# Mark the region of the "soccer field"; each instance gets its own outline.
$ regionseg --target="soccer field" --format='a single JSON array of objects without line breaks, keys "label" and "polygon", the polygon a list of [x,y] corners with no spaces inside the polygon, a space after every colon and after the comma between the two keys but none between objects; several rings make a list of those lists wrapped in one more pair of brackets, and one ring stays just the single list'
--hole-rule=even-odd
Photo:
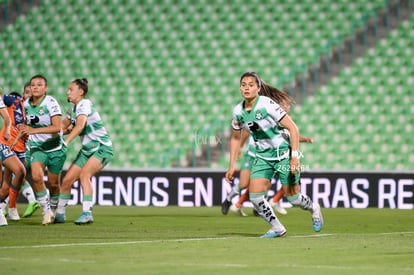
[{"label": "soccer field", "polygon": [[[253,216],[251,209],[246,209],[249,217],[239,217],[230,212],[228,216],[223,216],[218,207],[185,208],[171,207],[162,208],[150,207],[111,207],[95,206],[94,211],[95,224],[81,226],[74,225],[73,220],[77,218],[81,210],[81,206],[69,206],[67,215],[68,223],[42,226],[40,211],[28,218],[23,218],[18,222],[9,222],[9,226],[0,228],[0,261],[2,274],[271,274],[414,274],[414,219],[412,210],[372,209],[323,209],[325,225],[321,233],[313,233],[309,213],[298,209],[288,209],[288,216],[278,216],[287,229],[287,235],[282,238],[260,240],[259,236],[268,230],[268,225],[261,219]],[[26,205],[22,204],[18,206],[21,213]]]}]

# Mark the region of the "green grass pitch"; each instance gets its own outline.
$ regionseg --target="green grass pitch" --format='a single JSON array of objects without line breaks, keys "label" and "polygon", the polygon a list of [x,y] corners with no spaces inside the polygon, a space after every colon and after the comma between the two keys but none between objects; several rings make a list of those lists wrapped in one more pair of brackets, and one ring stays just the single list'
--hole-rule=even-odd
[{"label": "green grass pitch", "polygon": [[[288,216],[278,216],[287,229],[287,235],[282,238],[260,240],[259,236],[268,230],[268,225],[260,218],[252,216],[252,209],[246,209],[249,217],[239,217],[232,213],[226,216],[222,215],[219,207],[184,208],[172,207],[159,208],[153,207],[113,207],[95,206],[94,211],[95,224],[79,226],[73,224],[73,220],[77,218],[81,210],[81,206],[68,206],[67,223],[42,226],[40,209],[31,217],[22,219],[18,222],[9,222],[8,226],[0,228],[0,258],[1,274],[207,274],[400,274],[414,274],[414,215],[412,210],[372,209],[323,209],[325,224],[323,230],[319,233],[313,232],[309,213],[299,209],[288,209]],[[19,209],[21,214],[27,205],[20,204]]]}]

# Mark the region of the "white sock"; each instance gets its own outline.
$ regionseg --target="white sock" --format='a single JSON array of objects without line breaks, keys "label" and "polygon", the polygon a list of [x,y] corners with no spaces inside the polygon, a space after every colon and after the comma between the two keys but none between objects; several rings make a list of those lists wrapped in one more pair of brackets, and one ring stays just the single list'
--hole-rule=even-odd
[{"label": "white sock", "polygon": [[57,208],[59,197],[59,195],[52,195],[54,196],[50,196],[50,206],[52,211],[55,211]]},{"label": "white sock", "polygon": [[44,190],[40,192],[36,192],[36,194],[38,202],[42,208],[43,210],[43,215],[51,210],[50,205],[50,201],[48,193],[45,188],[45,190]]},{"label": "white sock", "polygon": [[297,194],[293,196],[287,197],[287,200],[294,206],[298,206],[305,210],[312,212],[314,211],[314,205],[311,199],[306,195],[304,195],[300,193]]},{"label": "white sock", "polygon": [[70,194],[61,194],[60,193],[58,202],[57,206],[57,210],[56,213],[63,214],[65,214],[67,205],[68,205],[68,201],[70,200],[71,196]]},{"label": "white sock", "polygon": [[239,195],[240,191],[240,187],[239,184],[234,184],[230,193],[228,194],[227,199],[229,201],[231,201],[235,196]]},{"label": "white sock", "polygon": [[250,200],[252,203],[255,209],[258,213],[265,221],[271,225],[274,230],[278,231],[285,230],[284,226],[281,224],[268,201],[265,198],[263,194],[262,196],[258,197],[251,197],[250,195]]},{"label": "white sock", "polygon": [[91,201],[82,201],[82,206],[83,212],[92,212],[92,210],[93,202]]},{"label": "white sock", "polygon": [[6,200],[2,202],[0,202],[0,211],[3,213],[5,210],[7,206],[8,202],[6,202]]},{"label": "white sock", "polygon": [[21,191],[21,192],[26,199],[27,199],[29,203],[32,203],[36,201],[36,200],[33,189],[32,189],[31,185],[27,182],[22,186]]}]

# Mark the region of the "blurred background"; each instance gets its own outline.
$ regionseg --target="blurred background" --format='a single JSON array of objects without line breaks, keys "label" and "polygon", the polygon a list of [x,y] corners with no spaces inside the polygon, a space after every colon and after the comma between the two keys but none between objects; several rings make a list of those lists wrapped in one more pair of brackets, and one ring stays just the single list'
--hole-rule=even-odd
[{"label": "blurred background", "polygon": [[[300,145],[303,156],[301,162],[307,170],[347,170],[404,171],[413,170],[414,156],[412,141],[414,118],[414,96],[412,90],[414,79],[414,0],[373,0],[359,1],[337,0],[249,0],[146,0],[89,1],[83,0],[31,0],[26,1],[0,0],[0,84],[5,94],[14,91],[22,92],[24,84],[35,74],[46,75],[49,85],[49,94],[58,99],[64,112],[71,106],[65,101],[68,84],[76,78],[87,78],[89,82],[89,98],[94,102],[114,143],[115,155],[108,169],[195,167],[227,168],[228,144],[232,107],[242,100],[239,91],[239,78],[245,71],[255,71],[268,83],[287,91],[296,101],[291,114],[299,127],[301,135],[313,137],[314,143]],[[73,159],[80,146],[79,140],[73,144],[68,157],[68,163]]]}]

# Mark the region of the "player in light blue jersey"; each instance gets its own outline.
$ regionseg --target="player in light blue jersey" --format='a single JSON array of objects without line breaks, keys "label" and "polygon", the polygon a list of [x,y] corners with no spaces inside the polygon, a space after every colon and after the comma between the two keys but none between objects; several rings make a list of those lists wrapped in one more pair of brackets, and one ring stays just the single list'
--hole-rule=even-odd
[{"label": "player in light blue jersey", "polygon": [[[277,218],[271,206],[265,197],[275,172],[281,182],[286,199],[294,206],[298,206],[311,212],[312,222],[314,230],[318,232],[322,229],[323,220],[319,204],[313,201],[306,195],[300,192],[299,136],[299,131],[295,123],[281,106],[275,102],[279,101],[259,94],[266,94],[266,85],[255,72],[247,72],[240,78],[240,91],[244,100],[233,108],[232,131],[230,146],[230,164],[225,176],[227,181],[232,182],[235,166],[235,162],[240,150],[241,133],[242,129],[249,131],[255,142],[256,148],[256,158],[253,163],[249,188],[250,193],[249,197],[255,209],[264,220],[271,225],[271,229],[260,237],[267,238],[281,237],[286,233],[286,229]],[[290,134],[290,145],[285,139],[278,128],[279,124],[288,130]]]},{"label": "player in light blue jersey", "polygon": [[98,113],[90,100],[85,98],[88,92],[88,83],[87,79],[76,79],[70,83],[67,94],[69,102],[74,104],[72,110],[69,111],[63,122],[63,129],[68,135],[64,141],[68,144],[78,136],[80,137],[82,143],[82,147],[63,179],[59,199],[58,207],[55,218],[55,223],[64,223],[66,219],[65,213],[68,202],[71,197],[71,188],[75,181],[80,180],[83,194],[82,206],[83,211],[80,217],[73,222],[76,224],[88,224],[93,222],[92,210],[93,202],[93,189],[91,181],[91,177],[95,175],[105,167],[113,157],[113,150],[112,143],[100,117]]}]

